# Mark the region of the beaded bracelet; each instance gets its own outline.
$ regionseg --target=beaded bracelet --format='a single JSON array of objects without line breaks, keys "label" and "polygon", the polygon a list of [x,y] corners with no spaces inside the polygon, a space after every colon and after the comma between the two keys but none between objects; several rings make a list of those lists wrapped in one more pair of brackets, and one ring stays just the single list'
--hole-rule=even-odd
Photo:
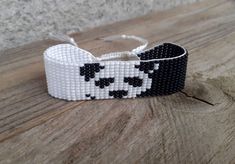
[{"label": "beaded bracelet", "polygon": [[44,57],[45,69],[49,94],[53,97],[68,100],[83,100],[100,99],[123,98],[130,98],[172,94],[181,90],[184,88],[186,74],[188,53],[186,49],[176,44],[170,43],[163,43],[147,50],[143,50],[147,47],[148,42],[142,38],[134,36],[121,35],[104,38],[106,40],[112,40],[120,38],[125,39],[133,39],[142,43],[142,45],[130,51],[124,52],[114,52],[97,57],[94,56],[89,52],[78,47],[72,38],[67,37],[55,37],[58,39],[70,42],[72,44],[61,44],[50,47],[44,53]]}]

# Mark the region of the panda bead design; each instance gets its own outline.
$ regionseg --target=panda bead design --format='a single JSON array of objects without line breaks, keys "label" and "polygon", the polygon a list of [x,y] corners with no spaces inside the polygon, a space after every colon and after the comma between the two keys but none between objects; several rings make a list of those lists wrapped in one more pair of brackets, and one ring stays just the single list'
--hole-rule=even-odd
[{"label": "panda bead design", "polygon": [[84,64],[84,66],[80,67],[80,84],[78,84],[81,93],[86,93],[82,95],[82,99],[96,99],[96,98],[100,99],[121,98],[129,98],[136,97],[147,90],[151,88],[152,80],[152,73],[158,69],[159,63],[153,63],[149,64],[148,70],[142,70],[139,68],[141,64],[139,61],[124,62],[118,61],[116,62],[109,62],[90,64]]},{"label": "panda bead design", "polygon": [[185,76],[186,76],[187,58],[188,54],[186,50],[180,46],[172,43],[164,43],[148,50],[146,50],[141,53],[137,54],[139,60],[121,61],[112,60],[110,61],[101,61],[96,59],[91,53],[77,47],[67,44],[61,44],[48,48],[44,53],[44,58],[46,75],[49,94],[54,97],[67,100],[87,100],[100,99],[123,98],[130,98],[151,96],[172,94],[184,88]]}]

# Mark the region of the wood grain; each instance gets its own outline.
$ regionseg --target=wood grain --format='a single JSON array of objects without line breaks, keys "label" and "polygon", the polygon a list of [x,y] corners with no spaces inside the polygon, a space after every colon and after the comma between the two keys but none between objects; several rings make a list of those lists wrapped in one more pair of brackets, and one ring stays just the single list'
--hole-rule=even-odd
[{"label": "wood grain", "polygon": [[42,54],[46,48],[57,43],[50,40],[40,41],[21,47],[0,52],[0,164],[13,163],[53,163],[57,164],[62,163],[157,163],[187,163],[197,164],[201,163],[226,164],[235,164],[235,0],[206,0],[192,5],[183,6],[166,11],[155,13],[151,13],[145,16],[100,27],[80,33],[73,34],[80,47],[84,48],[97,55],[106,52],[131,49],[137,43],[129,42],[103,42],[100,38],[115,34],[132,34],[144,37],[150,41],[150,46],[160,42],[168,41],[178,43],[186,47],[189,51],[189,59],[186,86],[183,91],[169,96],[123,100],[104,100],[69,102],[52,98],[47,94]]}]

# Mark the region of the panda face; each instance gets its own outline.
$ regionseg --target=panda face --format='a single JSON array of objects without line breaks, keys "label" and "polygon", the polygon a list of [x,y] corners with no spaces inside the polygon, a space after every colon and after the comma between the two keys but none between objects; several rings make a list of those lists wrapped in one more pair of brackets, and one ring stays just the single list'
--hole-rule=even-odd
[{"label": "panda face", "polygon": [[159,67],[159,63],[154,63],[135,61],[124,62],[122,61],[116,61],[114,62],[104,62],[98,63],[84,64],[84,66],[80,67],[80,86],[79,88],[81,95],[80,95],[82,99],[99,99],[122,98],[131,98],[136,97],[140,95],[150,89],[152,84],[152,77],[153,73],[157,71]]}]

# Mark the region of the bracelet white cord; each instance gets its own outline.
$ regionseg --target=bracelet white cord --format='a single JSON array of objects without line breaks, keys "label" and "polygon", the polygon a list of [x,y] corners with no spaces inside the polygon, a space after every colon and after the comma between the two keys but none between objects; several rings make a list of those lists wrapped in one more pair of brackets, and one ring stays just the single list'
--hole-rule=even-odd
[{"label": "bracelet white cord", "polygon": [[77,47],[78,47],[77,43],[75,42],[74,38],[69,37],[68,35],[60,34],[56,33],[58,34],[54,33],[49,33],[49,37],[54,40],[62,41],[63,42],[67,42]]},{"label": "bracelet white cord", "polygon": [[[134,59],[139,60],[139,57],[138,59],[137,54],[143,52],[143,50],[147,47],[148,43],[149,42],[145,39],[132,35],[115,35],[103,38],[101,38],[105,41],[113,41],[119,39],[124,39],[135,40],[143,44],[134,49],[130,51],[117,52],[113,52],[101,55],[102,56],[98,57],[93,56],[94,59],[96,60],[103,61],[108,60],[112,60],[117,59],[115,60],[121,59],[125,59],[132,58],[132,60]],[[63,42],[67,42],[79,48],[75,40],[67,35],[61,34],[56,34],[50,33],[49,35],[51,39],[58,40]]]},{"label": "bracelet white cord", "polygon": [[148,43],[148,41],[147,40],[140,37],[139,37],[132,35],[115,35],[103,38],[101,38],[105,41],[111,41],[119,39],[124,39],[135,40],[143,44],[134,49],[130,51],[117,52],[113,52],[102,55],[99,58],[99,60],[107,60],[111,59],[126,58],[132,58],[132,59],[136,58],[138,60],[137,54],[143,52],[143,50],[147,47]]}]

